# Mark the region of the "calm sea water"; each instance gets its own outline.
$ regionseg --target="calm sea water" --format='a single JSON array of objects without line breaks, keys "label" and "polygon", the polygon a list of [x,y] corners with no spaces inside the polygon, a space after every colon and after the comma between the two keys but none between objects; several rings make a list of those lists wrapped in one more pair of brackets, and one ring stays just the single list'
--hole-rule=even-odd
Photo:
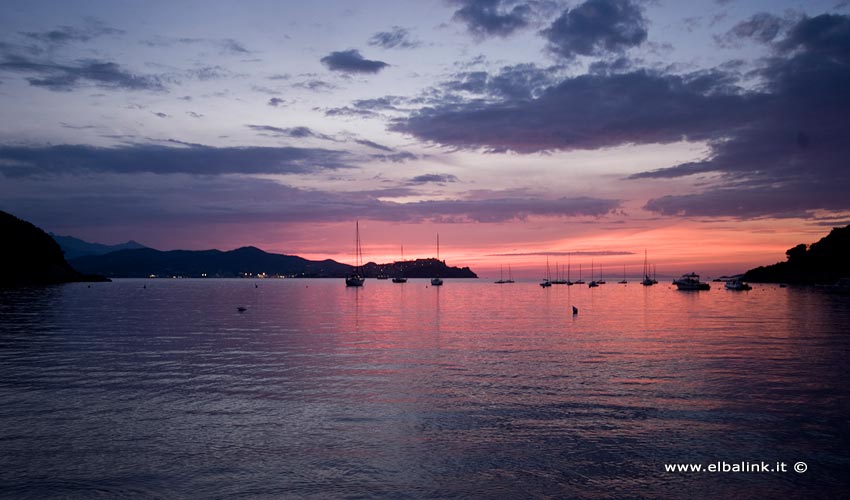
[{"label": "calm sea water", "polygon": [[[652,287],[610,284],[595,288],[448,280],[442,289],[414,279],[403,285],[369,279],[363,289],[346,289],[341,280],[263,280],[180,280],[120,280],[109,283],[0,292],[0,496],[7,498],[558,498],[619,499],[656,498],[840,498],[850,489],[850,297],[824,295],[812,290],[757,285],[751,292],[678,292],[665,283]],[[663,464],[720,462],[787,462],[788,473],[666,473]],[[796,461],[808,464],[805,474],[792,471]]]}]

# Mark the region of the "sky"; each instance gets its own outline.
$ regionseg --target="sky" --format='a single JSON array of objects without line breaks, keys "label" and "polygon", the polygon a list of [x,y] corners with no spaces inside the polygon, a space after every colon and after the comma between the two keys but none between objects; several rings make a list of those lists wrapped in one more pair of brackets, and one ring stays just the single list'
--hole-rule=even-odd
[{"label": "sky", "polygon": [[496,0],[334,1],[7,1],[0,3],[0,208],[52,232],[107,244],[135,240],[158,249],[230,249],[250,245],[274,252],[353,263],[355,221],[359,220],[365,260],[383,262],[405,258],[434,257],[439,232],[441,259],[491,277],[510,265],[516,276],[540,277],[547,264],[595,265],[605,276],[639,275],[646,254],[663,277],[694,271],[709,277],[785,260],[784,251],[800,243],[812,243],[850,218],[850,1]]}]

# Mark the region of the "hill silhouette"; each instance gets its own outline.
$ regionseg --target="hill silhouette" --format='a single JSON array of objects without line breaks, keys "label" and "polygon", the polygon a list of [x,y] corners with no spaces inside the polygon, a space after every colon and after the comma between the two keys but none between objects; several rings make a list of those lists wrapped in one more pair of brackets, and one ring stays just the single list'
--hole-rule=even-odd
[{"label": "hill silhouette", "polygon": [[0,247],[0,287],[11,287],[55,284],[82,281],[108,281],[104,277],[81,274],[67,263],[59,246],[48,234],[39,228],[6,212],[0,211],[0,233],[4,238],[4,242]]},{"label": "hill silhouette", "polygon": [[65,258],[68,260],[87,255],[100,255],[120,250],[148,248],[144,245],[132,240],[125,243],[114,245],[108,245],[88,242],[71,236],[64,236],[48,233],[59,245],[64,253]]},{"label": "hill silhouette", "polygon": [[[197,251],[182,250],[162,251],[147,248],[116,251],[101,255],[89,255],[70,260],[71,265],[82,272],[97,273],[112,277],[220,277],[225,278],[265,275],[272,276],[323,278],[343,278],[352,272],[352,266],[331,260],[313,261],[297,256],[269,253],[254,247],[243,247],[232,251],[209,250]],[[380,273],[397,274],[403,270],[405,275],[412,278],[438,276],[446,278],[474,278],[478,277],[468,268],[447,267],[444,262],[433,259],[421,259],[402,263],[383,264],[369,263],[363,267],[363,275],[375,278]]]},{"label": "hill silhouette", "polygon": [[802,243],[786,251],[787,261],[751,269],[745,273],[745,280],[752,282],[764,282],[798,284],[831,284],[845,277],[850,277],[850,225],[840,228],[835,228],[826,236],[815,243],[808,245]]}]

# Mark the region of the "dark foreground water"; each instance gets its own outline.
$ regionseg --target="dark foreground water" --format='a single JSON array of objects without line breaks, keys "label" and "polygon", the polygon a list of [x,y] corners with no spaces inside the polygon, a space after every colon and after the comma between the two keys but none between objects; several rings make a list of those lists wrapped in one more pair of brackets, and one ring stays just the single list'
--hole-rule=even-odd
[{"label": "dark foreground water", "polygon": [[[369,280],[363,289],[347,289],[337,280],[245,280],[122,280],[109,284],[80,284],[0,293],[0,495],[4,498],[542,498],[634,499],[643,498],[842,498],[850,487],[850,297],[830,296],[811,290],[757,285],[751,292],[678,292],[665,283],[649,288],[608,284],[598,288],[555,286],[547,290],[530,283],[499,285],[477,281],[447,281],[442,290],[413,279],[405,285]],[[743,462],[786,463],[787,472],[665,472],[665,465]],[[805,474],[793,471],[797,461],[808,465]]]}]

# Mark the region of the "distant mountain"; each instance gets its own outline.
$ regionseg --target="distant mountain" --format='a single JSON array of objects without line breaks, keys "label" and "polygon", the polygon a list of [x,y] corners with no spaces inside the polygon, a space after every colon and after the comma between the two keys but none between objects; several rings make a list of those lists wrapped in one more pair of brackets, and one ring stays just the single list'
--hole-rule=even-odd
[{"label": "distant mountain", "polygon": [[835,228],[826,236],[817,242],[808,246],[802,243],[786,251],[787,261],[768,266],[763,266],[747,271],[744,276],[747,281],[798,284],[831,284],[845,277],[850,277],[850,229],[850,225],[842,228]]},{"label": "distant mountain", "polygon": [[70,236],[62,236],[51,233],[48,233],[59,245],[64,253],[66,259],[72,259],[87,255],[100,255],[120,250],[131,249],[142,249],[147,247],[139,243],[132,240],[125,243],[114,245],[108,245],[97,243],[92,243]]},{"label": "distant mountain", "polygon": [[[209,250],[199,251],[176,250],[172,251],[160,251],[149,248],[117,251],[101,255],[89,255],[70,260],[71,265],[82,272],[97,273],[112,277],[169,277],[173,276],[192,277],[233,277],[256,276],[264,273],[269,276],[306,277],[343,277],[351,273],[352,266],[331,260],[313,261],[296,256],[268,253],[254,247],[244,247],[230,251]],[[405,263],[405,275],[409,277],[427,277],[437,275],[447,278],[458,277],[478,277],[468,268],[451,268],[436,259],[422,259]],[[363,267],[366,277],[375,277],[381,272],[390,272],[394,264],[382,265],[370,263]]]},{"label": "distant mountain", "polygon": [[0,287],[9,287],[56,284],[79,281],[109,281],[101,276],[86,276],[73,269],[66,261],[58,244],[43,230],[6,212],[0,211],[0,232],[3,236],[3,242],[0,246]]}]

